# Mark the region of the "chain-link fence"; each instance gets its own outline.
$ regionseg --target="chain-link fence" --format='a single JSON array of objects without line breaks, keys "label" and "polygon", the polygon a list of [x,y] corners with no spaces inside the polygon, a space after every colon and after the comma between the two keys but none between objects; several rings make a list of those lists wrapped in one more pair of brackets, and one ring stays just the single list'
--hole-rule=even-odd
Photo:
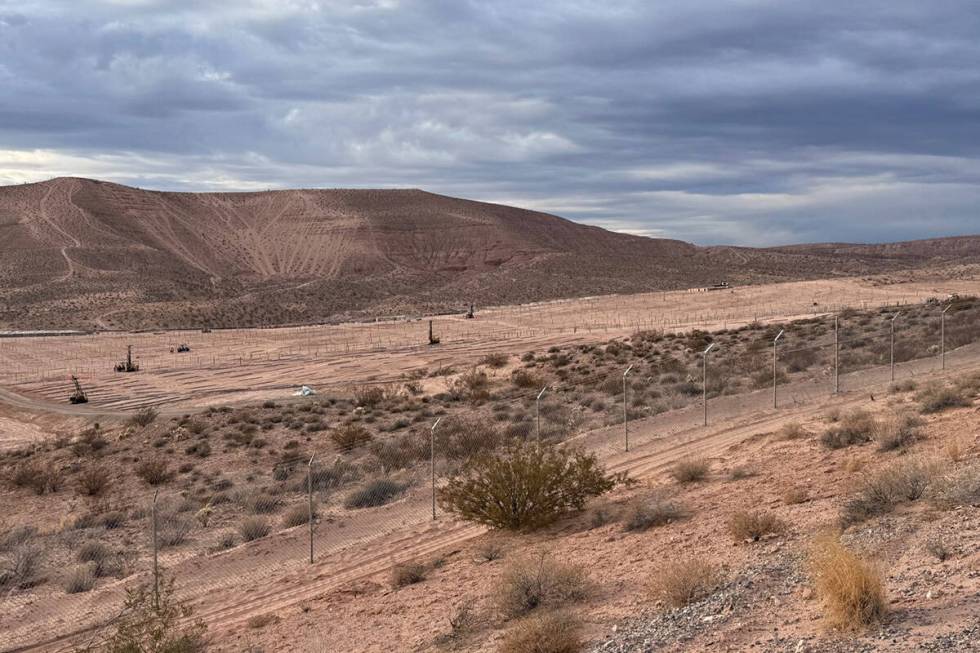
[{"label": "chain-link fence", "polygon": [[38,450],[21,452],[6,461],[10,503],[0,536],[0,651],[24,650],[43,644],[54,649],[71,647],[71,634],[84,639],[117,616],[127,586],[153,581],[155,569],[176,576],[178,593],[207,621],[235,624],[260,610],[312,600],[332,587],[381,571],[394,561],[423,556],[480,530],[450,520],[435,501],[436,489],[469,459],[513,440],[572,441],[622,469],[643,470],[644,451],[698,442],[732,420],[814,404],[837,392],[878,394],[926,375],[980,366],[980,302],[965,298],[945,306],[933,302],[729,329],[672,334],[648,329],[609,343],[557,346],[516,356],[488,355],[479,366],[421,371],[392,384],[369,382],[287,404],[271,402],[242,408],[219,408],[113,434],[94,426],[78,435],[61,437]]}]

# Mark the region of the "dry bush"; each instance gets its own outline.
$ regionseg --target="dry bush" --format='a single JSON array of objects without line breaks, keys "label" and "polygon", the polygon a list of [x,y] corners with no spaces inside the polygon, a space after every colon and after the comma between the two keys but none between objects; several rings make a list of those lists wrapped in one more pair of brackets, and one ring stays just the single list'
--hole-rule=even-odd
[{"label": "dry bush", "polygon": [[249,542],[267,536],[271,530],[269,523],[263,517],[248,517],[239,524],[238,531],[244,541]]},{"label": "dry bush", "polygon": [[369,407],[374,407],[385,401],[388,395],[384,387],[380,386],[362,385],[354,388],[353,393],[354,402],[356,406]]},{"label": "dry bush", "polygon": [[440,503],[445,509],[464,519],[497,528],[528,530],[546,525],[569,513],[582,509],[588,499],[609,492],[622,478],[607,476],[594,454],[540,444],[525,443],[514,445],[503,451],[484,454],[471,458],[438,492]]},{"label": "dry bush", "polygon": [[919,459],[910,459],[895,463],[861,479],[858,486],[856,495],[846,502],[841,513],[841,524],[845,527],[891,511],[898,504],[917,500],[922,497],[937,471],[935,463]]},{"label": "dry bush", "polygon": [[497,369],[504,367],[507,363],[509,356],[502,352],[492,352],[487,354],[480,360],[480,364]]},{"label": "dry bush", "polygon": [[524,369],[513,370],[511,377],[511,381],[514,386],[524,389],[539,389],[544,385],[545,381],[541,376]]},{"label": "dry bush", "polygon": [[58,471],[51,465],[44,466],[33,462],[24,462],[15,466],[11,475],[11,483],[16,487],[26,487],[31,489],[38,495],[56,492],[60,486],[60,476]]},{"label": "dry bush", "polygon": [[492,451],[503,443],[505,436],[495,429],[487,419],[475,416],[454,415],[443,418],[435,432],[435,441],[436,450],[450,460],[461,461]]},{"label": "dry bush", "polygon": [[254,514],[272,514],[278,512],[282,504],[282,497],[271,490],[264,490],[257,492],[246,492],[241,495],[240,501],[244,509]]},{"label": "dry bush", "polygon": [[77,479],[78,483],[79,491],[86,496],[94,497],[101,496],[107,490],[111,483],[109,473],[107,469],[100,465],[87,465],[79,474]]},{"label": "dry bush", "polygon": [[95,586],[96,580],[96,574],[94,573],[92,564],[84,564],[73,567],[65,578],[63,587],[66,593],[70,594],[86,592],[90,591]]},{"label": "dry bush", "polygon": [[953,555],[953,552],[942,537],[941,535],[937,535],[928,539],[924,546],[925,550],[941,562],[945,561]]},{"label": "dry bush", "polygon": [[909,379],[892,383],[889,387],[889,392],[893,394],[911,392],[917,389],[917,383],[913,380]]},{"label": "dry bush", "polygon": [[191,621],[191,609],[185,604],[178,601],[174,595],[174,578],[163,578],[158,596],[154,592],[152,586],[144,585],[126,590],[126,599],[119,617],[113,621],[114,632],[108,635],[104,644],[97,650],[107,653],[201,653],[207,649],[206,626],[200,621]]},{"label": "dry bush", "polygon": [[644,531],[650,528],[662,526],[678,520],[683,516],[684,512],[679,504],[669,499],[662,497],[653,497],[655,498],[639,501],[635,501],[628,510],[624,524],[624,531]]},{"label": "dry bush", "polygon": [[493,538],[490,538],[481,543],[477,548],[475,553],[477,558],[480,562],[491,562],[502,558],[504,554],[504,548],[500,542]]},{"label": "dry bush", "polygon": [[582,628],[578,620],[565,612],[553,612],[531,616],[518,622],[504,637],[498,650],[501,653],[576,653],[583,648]]},{"label": "dry bush", "polygon": [[781,500],[788,505],[795,505],[803,503],[809,500],[809,495],[806,489],[800,486],[793,485],[785,487],[781,494]]},{"label": "dry bush", "polygon": [[751,478],[757,475],[755,467],[748,465],[738,465],[730,470],[729,475],[729,479],[733,481],[742,480],[747,478]]},{"label": "dry bush", "polygon": [[974,462],[970,464],[944,474],[936,474],[933,479],[928,490],[929,501],[940,508],[948,509],[960,506],[980,506],[980,463]]},{"label": "dry bush", "polygon": [[843,630],[854,630],[881,621],[886,611],[886,601],[883,580],[877,569],[843,546],[837,537],[825,536],[816,540],[811,548],[809,559],[810,571],[818,597],[822,600],[825,616],[832,627]]},{"label": "dry bush", "polygon": [[394,588],[398,588],[419,583],[425,580],[428,569],[425,565],[414,562],[398,563],[392,568],[391,575],[391,583]]},{"label": "dry bush", "polygon": [[507,618],[520,617],[539,608],[549,609],[585,599],[591,591],[591,583],[583,567],[559,563],[543,556],[536,559],[519,559],[506,567],[494,591],[500,612]]},{"label": "dry bush", "polygon": [[162,548],[180,545],[186,541],[188,536],[193,529],[193,522],[189,519],[177,514],[166,514],[158,516],[158,540]]},{"label": "dry bush", "polygon": [[130,417],[129,422],[130,425],[136,427],[145,427],[153,423],[158,418],[158,411],[152,407],[145,407]]},{"label": "dry bush", "polygon": [[32,525],[20,525],[12,528],[3,535],[0,539],[0,551],[9,551],[25,543],[33,541],[39,536],[37,528]]},{"label": "dry bush", "polygon": [[44,550],[40,544],[32,541],[26,541],[13,547],[9,558],[4,566],[0,568],[0,588],[8,587],[25,588],[32,586],[38,582],[38,575],[44,555]]},{"label": "dry bush", "polygon": [[798,422],[788,422],[781,427],[778,433],[779,438],[785,440],[791,440],[800,439],[810,436],[809,432]]},{"label": "dry bush", "polygon": [[878,429],[878,422],[869,412],[862,410],[856,410],[842,416],[838,424],[827,429],[820,438],[823,445],[830,449],[839,449],[854,445],[867,443],[872,440]]},{"label": "dry bush", "polygon": [[921,412],[927,414],[937,413],[950,408],[970,406],[972,402],[962,389],[947,387],[937,383],[924,388],[916,394],[915,398],[919,403]]},{"label": "dry bush", "polygon": [[700,558],[690,558],[668,563],[659,570],[649,586],[650,592],[654,599],[661,601],[667,606],[673,608],[680,608],[706,597],[718,586],[721,580],[721,575],[717,567],[708,561]]},{"label": "dry bush", "polygon": [[372,435],[367,429],[360,425],[355,423],[349,423],[336,427],[330,434],[330,438],[340,451],[344,452],[348,452],[358,447],[368,444],[372,439]]},{"label": "dry bush", "polygon": [[922,437],[921,432],[922,420],[917,416],[906,413],[901,413],[887,418],[879,423],[874,436],[879,451],[890,451],[907,448]]},{"label": "dry bush", "polygon": [[167,482],[171,479],[173,475],[166,460],[161,457],[156,459],[148,459],[139,464],[136,469],[136,474],[149,485],[153,486],[162,484]]},{"label": "dry bush", "polygon": [[959,462],[964,458],[969,447],[968,443],[965,437],[961,436],[955,436],[948,439],[943,446],[943,451],[947,458],[953,462]]},{"label": "dry bush", "polygon": [[[294,506],[287,511],[283,517],[282,524],[284,528],[291,528],[308,524],[310,517],[310,508],[308,503],[302,503]],[[313,517],[316,518],[317,513],[314,507]]]},{"label": "dry bush", "polygon": [[772,514],[760,511],[735,512],[728,521],[728,531],[737,542],[758,541],[766,535],[783,533],[788,526],[784,521]]},{"label": "dry bush", "polygon": [[689,458],[676,462],[671,469],[670,474],[675,481],[684,484],[697,482],[705,479],[710,471],[710,462],[704,458]]},{"label": "dry bush", "polygon": [[101,542],[95,541],[87,541],[80,546],[76,554],[77,561],[84,563],[91,563],[93,572],[95,576],[100,577],[106,574],[111,567],[112,560],[114,556],[112,551],[108,546]]},{"label": "dry bush", "polygon": [[461,374],[447,383],[447,392],[452,399],[456,401],[465,399],[469,401],[477,402],[489,399],[490,395],[489,389],[490,383],[489,378],[486,373],[473,367],[470,371]]},{"label": "dry bush", "polygon": [[405,491],[407,485],[387,478],[378,478],[369,481],[362,487],[349,494],[344,501],[345,508],[352,509],[375,507],[387,504]]}]

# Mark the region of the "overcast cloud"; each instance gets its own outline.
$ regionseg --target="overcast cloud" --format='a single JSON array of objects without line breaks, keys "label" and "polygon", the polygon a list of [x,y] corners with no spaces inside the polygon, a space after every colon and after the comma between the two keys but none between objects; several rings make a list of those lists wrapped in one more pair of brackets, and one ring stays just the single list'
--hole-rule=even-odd
[{"label": "overcast cloud", "polygon": [[64,175],[91,176],[154,189],[243,190],[294,187],[418,187],[441,193],[529,207],[617,230],[707,243],[772,244],[809,241],[878,241],[980,232],[980,7],[969,1],[652,1],[272,0],[201,2],[189,0],[0,1],[0,183],[17,183]]}]

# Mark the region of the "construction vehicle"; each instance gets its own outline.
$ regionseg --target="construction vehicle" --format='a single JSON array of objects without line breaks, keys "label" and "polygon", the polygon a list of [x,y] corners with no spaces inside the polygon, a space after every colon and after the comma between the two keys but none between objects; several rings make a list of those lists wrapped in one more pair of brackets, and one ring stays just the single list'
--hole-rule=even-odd
[{"label": "construction vehicle", "polygon": [[139,370],[139,365],[133,363],[132,356],[132,345],[127,345],[127,357],[125,361],[117,363],[114,368],[116,372],[135,372]]},{"label": "construction vehicle", "polygon": [[70,376],[76,390],[69,396],[69,402],[72,404],[81,404],[88,403],[88,399],[82,388],[78,379],[75,375]]},{"label": "construction vehicle", "polygon": [[429,327],[429,334],[428,332],[429,345],[436,345],[440,343],[440,339],[433,334],[433,321],[430,319],[428,323]]},{"label": "construction vehicle", "polygon": [[469,308],[469,309],[465,316],[467,320],[468,319],[472,319],[475,317],[474,312],[474,305],[470,303]]},{"label": "construction vehicle", "polygon": [[190,351],[190,349],[189,345],[182,343],[176,348],[176,352],[179,353],[185,353]]}]

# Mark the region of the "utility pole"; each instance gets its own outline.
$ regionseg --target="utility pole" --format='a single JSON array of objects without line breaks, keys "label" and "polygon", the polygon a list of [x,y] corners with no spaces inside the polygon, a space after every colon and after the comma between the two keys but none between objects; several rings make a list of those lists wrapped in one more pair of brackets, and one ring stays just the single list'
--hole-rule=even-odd
[{"label": "utility pole", "polygon": [[952,306],[952,303],[951,303],[945,307],[941,313],[941,369],[946,370],[945,341],[945,316]]},{"label": "utility pole", "polygon": [[536,438],[540,443],[540,400],[543,395],[547,389],[548,386],[544,386],[538,394],[536,398]]},{"label": "utility pole", "polygon": [[630,364],[623,374],[623,403],[624,425],[625,451],[629,451],[628,410],[628,391],[627,376],[633,368],[634,364]]},{"label": "utility pole", "polygon": [[707,354],[714,348],[716,343],[711,343],[703,352],[702,356],[703,358],[703,426],[708,426],[707,418],[708,414],[707,403]]},{"label": "utility pole", "polygon": [[430,463],[431,485],[431,501],[432,519],[436,520],[436,486],[435,463],[435,446],[434,435],[436,428],[441,420],[440,416],[433,424],[430,430]]},{"label": "utility pole", "polygon": [[312,467],[316,453],[311,456],[308,466],[308,513],[309,535],[309,561],[312,566],[314,560],[314,517],[313,494],[313,486]]},{"label": "utility pole", "polygon": [[779,340],[784,334],[784,330],[781,330],[774,339],[773,342],[773,409],[777,408],[777,344]]}]

